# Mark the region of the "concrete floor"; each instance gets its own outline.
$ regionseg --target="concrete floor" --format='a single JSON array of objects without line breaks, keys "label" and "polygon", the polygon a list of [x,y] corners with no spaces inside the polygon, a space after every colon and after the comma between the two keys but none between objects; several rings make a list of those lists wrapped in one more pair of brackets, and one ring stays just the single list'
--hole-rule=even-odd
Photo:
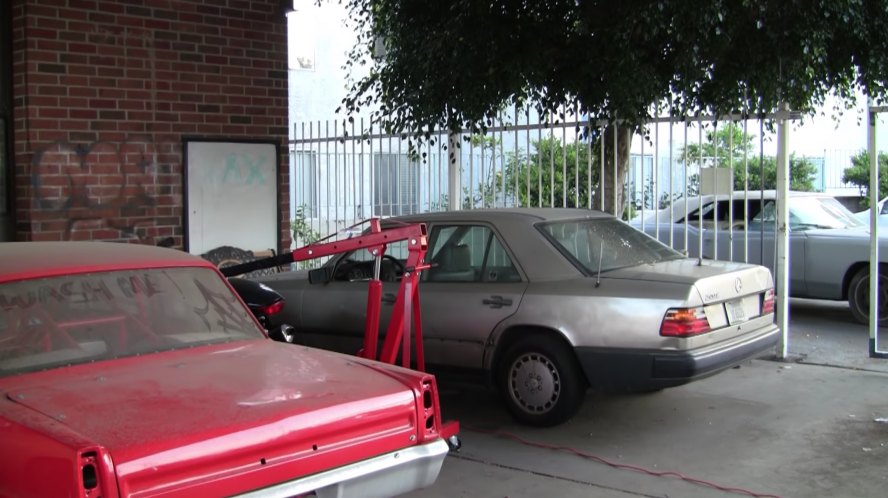
[{"label": "concrete floor", "polygon": [[[888,360],[868,359],[868,329],[851,323],[847,308],[815,302],[792,302],[790,352],[795,362],[756,360],[702,381],[648,395],[599,395],[591,392],[579,415],[564,425],[544,430],[518,426],[487,392],[477,387],[441,383],[444,417],[458,419],[462,425],[463,450],[449,456],[435,486],[407,495],[414,497],[705,497],[750,496],[738,491],[721,490],[677,477],[675,473],[726,488],[741,488],[760,496],[801,497],[882,497],[888,495]],[[669,473],[658,477],[633,468]]]}]

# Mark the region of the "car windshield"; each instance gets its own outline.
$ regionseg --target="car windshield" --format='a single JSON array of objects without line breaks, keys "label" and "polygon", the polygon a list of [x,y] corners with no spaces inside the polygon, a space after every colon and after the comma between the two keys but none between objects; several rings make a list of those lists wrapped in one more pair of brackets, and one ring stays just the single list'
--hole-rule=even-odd
[{"label": "car windshield", "polygon": [[610,270],[643,264],[651,264],[671,260],[685,258],[682,254],[659,242],[655,239],[617,219],[581,220],[552,222],[540,225],[541,231],[562,251],[578,264],[586,273],[591,275]]},{"label": "car windshield", "polygon": [[0,376],[30,371],[161,351],[263,336],[249,312],[214,270],[206,268],[167,268],[80,274],[0,283]]},{"label": "car windshield", "polygon": [[[789,197],[789,216],[790,228],[794,230],[852,228],[864,226],[864,224],[839,202],[831,197],[807,196]],[[752,222],[773,224],[776,219],[776,201],[768,200],[761,211],[753,218]]]}]

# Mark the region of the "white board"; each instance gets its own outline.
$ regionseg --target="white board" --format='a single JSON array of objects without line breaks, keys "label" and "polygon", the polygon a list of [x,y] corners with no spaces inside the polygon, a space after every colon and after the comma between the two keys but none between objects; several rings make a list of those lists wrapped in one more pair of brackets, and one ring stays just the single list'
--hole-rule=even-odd
[{"label": "white board", "polygon": [[732,168],[725,168],[711,167],[709,168],[701,168],[700,172],[701,174],[700,190],[702,194],[707,195],[713,194],[720,195],[730,195],[733,191],[733,183],[734,177]]},{"label": "white board", "polygon": [[184,146],[186,159],[185,175],[186,193],[184,204],[186,211],[186,249],[193,254],[201,254],[221,246],[230,246],[253,251],[278,250],[279,229],[278,168],[278,153],[276,143],[191,141],[186,141]]}]

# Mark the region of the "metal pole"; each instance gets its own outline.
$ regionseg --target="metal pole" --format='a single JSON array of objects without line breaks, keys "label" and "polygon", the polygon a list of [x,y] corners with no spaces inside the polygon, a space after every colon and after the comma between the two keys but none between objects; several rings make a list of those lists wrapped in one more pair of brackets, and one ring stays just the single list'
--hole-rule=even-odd
[{"label": "metal pole", "polygon": [[743,218],[744,227],[743,250],[743,262],[748,264],[748,223],[749,219],[748,196],[749,181],[748,152],[746,144],[748,139],[748,118],[744,118],[743,127],[743,133],[744,155],[743,159],[744,165],[744,202],[743,209],[744,213]]},{"label": "metal pole", "polygon": [[459,134],[452,129],[448,135],[448,210],[452,211],[460,209],[459,195],[460,191],[461,154],[459,152]]},{"label": "metal pole", "polygon": [[869,196],[871,233],[869,259],[870,257],[869,274],[870,283],[869,290],[869,317],[870,357],[877,356],[878,347],[879,285],[879,253],[878,222],[879,212],[878,208],[879,196],[879,172],[876,142],[877,122],[876,112],[872,108],[872,101],[867,101],[868,131],[868,149],[870,168]]},{"label": "metal pole", "polygon": [[698,191],[698,202],[697,206],[698,222],[698,260],[702,260],[703,256],[703,220],[702,216],[703,212],[702,181],[703,157],[703,122],[698,122],[698,183],[697,187]]},{"label": "metal pole", "polygon": [[562,122],[562,193],[562,207],[566,208],[568,204],[567,203],[568,192],[567,183],[567,138],[566,129],[567,125]]},{"label": "metal pole", "polygon": [[[575,148],[575,197],[574,208],[579,208],[580,206],[579,196],[580,188],[580,180],[579,175],[580,171],[579,164],[580,149],[579,132],[579,126],[575,126],[574,144]],[[577,104],[575,107],[575,113],[576,119],[579,119],[579,108]]]},{"label": "metal pole", "polygon": [[616,118],[613,123],[614,133],[614,152],[613,175],[613,215],[619,218],[617,195],[618,182],[617,173],[619,156],[618,158],[618,134],[619,130]]},{"label": "metal pole", "polygon": [[683,202],[683,218],[685,225],[683,232],[683,252],[687,257],[688,253],[688,244],[689,240],[687,226],[689,225],[688,214],[688,203],[690,200],[690,194],[688,182],[688,155],[687,151],[688,145],[688,123],[686,119],[683,123],[684,124],[683,163],[683,187],[684,191],[682,196],[685,202]]},{"label": "metal pole", "polygon": [[[652,157],[653,163],[652,167],[653,171],[652,196],[652,208],[654,211],[655,237],[659,242],[660,221],[659,216],[659,161],[658,157],[659,151],[659,122],[654,123],[654,136],[653,159]],[[644,141],[643,136],[641,141]]]},{"label": "metal pole", "polygon": [[[640,159],[641,181],[642,182],[641,189],[641,231],[645,233],[646,223],[646,213],[647,199],[645,198],[646,184],[646,164],[645,157],[646,127],[642,126],[640,137]],[[636,177],[634,170],[631,173],[632,178]]]},{"label": "metal pole", "polygon": [[[672,205],[674,197],[674,190],[673,179],[674,173],[673,150],[673,143],[674,123],[670,123],[669,128],[668,142],[669,144],[669,153],[668,157],[669,163],[669,199],[668,203],[669,211],[669,225],[670,229],[669,234],[669,246],[674,248],[674,228],[673,230],[674,219]],[[671,109],[670,111],[670,117],[672,114]]]},{"label": "metal pole", "polygon": [[606,130],[606,125],[601,128],[600,135],[600,144],[601,142],[600,153],[601,157],[600,162],[599,191],[600,189],[600,210],[605,212],[605,192],[604,188],[605,174],[605,154],[606,146],[605,142]]},{"label": "metal pole", "polygon": [[[718,251],[719,227],[718,201],[720,192],[718,187],[719,185],[718,179],[719,175],[719,158],[718,154],[719,150],[718,127],[718,118],[716,114],[713,123],[713,140],[714,148],[713,169],[715,188],[713,198],[713,235],[712,239],[713,253],[713,259],[719,260]],[[702,182],[702,174],[701,179]]]},{"label": "metal pole", "polygon": [[536,147],[537,163],[537,207],[542,207],[543,184],[542,181],[543,176],[542,157],[542,150],[541,146],[542,142],[542,122],[537,130],[537,143]]},{"label": "metal pole", "polygon": [[789,161],[788,152],[789,130],[786,117],[788,109],[785,103],[779,107],[783,111],[778,120],[778,127],[777,188],[777,256],[775,282],[778,291],[777,296],[778,300],[776,314],[777,323],[781,331],[781,337],[777,347],[777,356],[781,359],[786,359],[788,351],[789,329],[789,267],[790,261],[789,244],[788,205],[789,187]]}]

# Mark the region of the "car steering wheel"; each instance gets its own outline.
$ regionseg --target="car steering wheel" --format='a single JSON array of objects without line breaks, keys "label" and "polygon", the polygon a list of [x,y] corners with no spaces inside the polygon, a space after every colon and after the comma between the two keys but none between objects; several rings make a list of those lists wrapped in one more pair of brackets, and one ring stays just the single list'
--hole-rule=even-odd
[{"label": "car steering wheel", "polygon": [[382,258],[391,262],[391,266],[387,272],[384,265],[380,272],[380,279],[385,281],[394,282],[407,271],[403,262],[391,255],[385,254]]}]

